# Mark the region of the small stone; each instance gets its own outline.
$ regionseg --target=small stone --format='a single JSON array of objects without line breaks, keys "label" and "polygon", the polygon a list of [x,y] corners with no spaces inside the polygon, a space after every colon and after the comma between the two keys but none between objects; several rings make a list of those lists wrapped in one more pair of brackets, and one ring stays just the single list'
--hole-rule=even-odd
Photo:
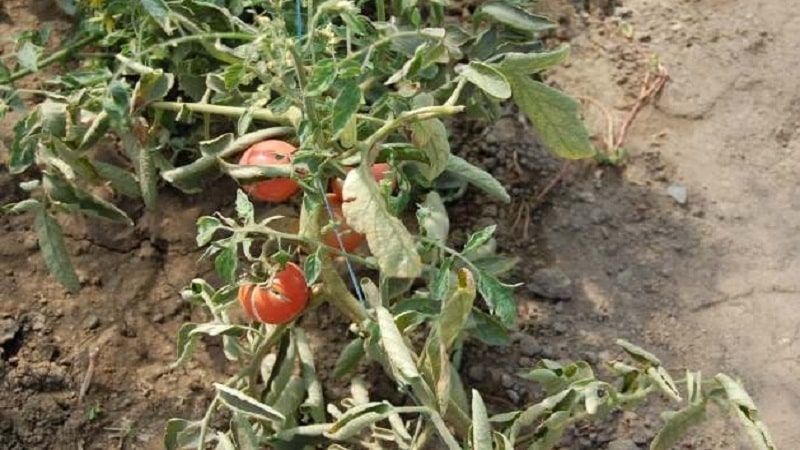
[{"label": "small stone", "polygon": [[625,438],[619,438],[612,441],[607,445],[607,450],[639,450],[639,448],[633,440]]},{"label": "small stone", "polygon": [[542,347],[539,343],[535,337],[526,335],[520,340],[519,345],[519,350],[521,354],[530,357],[534,357],[540,355],[542,352]]},{"label": "small stone", "polygon": [[164,315],[160,313],[156,313],[152,318],[153,322],[156,323],[163,323],[165,319]]},{"label": "small stone", "polygon": [[512,389],[508,389],[507,391],[506,389],[506,394],[510,401],[516,405],[519,404],[521,399],[519,393]]},{"label": "small stone", "polygon": [[503,373],[500,378],[501,384],[504,388],[511,388],[513,385],[513,380],[512,376],[507,373]]},{"label": "small stone", "polygon": [[552,327],[553,331],[558,335],[562,335],[567,333],[568,329],[567,325],[561,322],[557,322],[552,325]]},{"label": "small stone", "polygon": [[88,330],[92,330],[97,329],[100,325],[101,323],[100,318],[94,315],[90,315],[84,320],[83,324],[83,328]]},{"label": "small stone", "polygon": [[27,234],[23,240],[23,247],[25,250],[32,251],[36,250],[39,246],[37,237],[33,234]]},{"label": "small stone", "polygon": [[468,377],[474,381],[479,382],[483,381],[485,377],[485,372],[484,367],[479,365],[475,365],[470,367],[467,372]]},{"label": "small stone", "polygon": [[573,296],[573,282],[560,268],[544,268],[534,272],[531,282],[527,284],[527,289],[534,294],[544,298],[558,300],[570,300]]},{"label": "small stone", "polygon": [[688,193],[687,188],[681,185],[677,184],[671,184],[667,189],[667,194],[675,200],[679,204],[683,205],[687,203],[688,199]]},{"label": "small stone", "polygon": [[19,331],[20,327],[19,323],[14,319],[9,317],[9,318],[0,319],[0,345],[1,345],[13,340]]}]

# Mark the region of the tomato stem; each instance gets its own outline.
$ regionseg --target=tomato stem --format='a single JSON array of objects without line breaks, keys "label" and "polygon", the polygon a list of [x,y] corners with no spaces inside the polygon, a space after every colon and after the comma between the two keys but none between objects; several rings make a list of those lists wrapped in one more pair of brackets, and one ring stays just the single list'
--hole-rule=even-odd
[{"label": "tomato stem", "polygon": [[161,101],[151,103],[149,106],[153,108],[175,112],[180,112],[185,109],[192,112],[218,115],[230,117],[240,117],[250,111],[253,119],[285,125],[290,125],[291,121],[290,116],[283,114],[278,114],[266,108],[252,108],[208,104],[202,103],[191,103],[178,102]]}]

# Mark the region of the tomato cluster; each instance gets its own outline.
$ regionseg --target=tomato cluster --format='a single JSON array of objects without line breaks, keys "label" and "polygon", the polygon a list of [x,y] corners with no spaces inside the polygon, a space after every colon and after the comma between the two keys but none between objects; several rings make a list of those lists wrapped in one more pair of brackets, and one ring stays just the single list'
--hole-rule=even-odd
[{"label": "tomato cluster", "polygon": [[[303,271],[294,263],[290,262],[266,284],[244,284],[240,286],[238,293],[239,302],[251,319],[270,324],[279,324],[289,322],[298,316],[308,304],[309,291]],[[331,219],[337,223],[336,230],[331,229],[325,233],[322,240],[325,245],[349,253],[354,251],[365,239],[364,235],[352,229],[345,221],[342,209],[343,201],[343,180],[335,177],[330,184],[331,192],[326,194],[327,203],[330,207]],[[247,149],[240,158],[239,164],[255,166],[277,166],[290,165],[297,149],[292,144],[276,140],[268,140],[256,144]],[[277,178],[244,185],[245,191],[256,200],[275,203],[286,201],[300,189],[298,183],[288,178]],[[385,163],[378,163],[371,167],[374,178],[378,183],[385,178],[391,167]],[[394,182],[392,188],[397,187]]]},{"label": "tomato cluster", "polygon": [[246,284],[240,286],[238,293],[238,299],[247,314],[251,319],[270,324],[281,324],[291,321],[300,314],[306,306],[309,298],[309,291],[304,274],[297,264],[289,262],[284,269],[276,273],[270,282],[266,285]]}]

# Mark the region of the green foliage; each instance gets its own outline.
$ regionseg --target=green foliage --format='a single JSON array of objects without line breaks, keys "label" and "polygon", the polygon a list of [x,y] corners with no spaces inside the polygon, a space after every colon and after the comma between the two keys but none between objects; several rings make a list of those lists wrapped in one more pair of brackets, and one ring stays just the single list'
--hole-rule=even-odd
[{"label": "green foliage", "polygon": [[[465,340],[474,338],[491,345],[506,345],[517,314],[512,285],[500,280],[517,261],[497,254],[493,226],[474,232],[460,250],[452,247],[445,199],[434,189],[443,177],[476,187],[498,201],[511,202],[505,188],[487,172],[452,153],[445,119],[465,112],[492,120],[502,101],[512,101],[531,121],[541,141],[561,158],[587,158],[594,154],[574,100],[533,77],[567,58],[568,47],[545,51],[541,37],[556,25],[528,11],[526,0],[483,2],[467,25],[446,17],[447,0],[289,2],[285,1],[108,0],[74,3],[77,37],[52,55],[44,56],[47,32],[20,35],[11,67],[0,65],[0,114],[25,107],[20,98],[34,93],[39,100],[14,127],[9,171],[41,180],[23,184],[32,198],[2,208],[5,213],[33,213],[44,259],[54,276],[73,293],[80,288],[55,213],[80,213],[131,224],[132,219],[100,190],[141,200],[148,209],[156,209],[158,188],[165,182],[187,193],[199,193],[225,175],[244,185],[269,179],[290,178],[302,188],[298,227],[278,215],[264,218],[242,189],[236,193],[234,218],[217,214],[197,219],[197,239],[224,284],[217,289],[199,278],[182,292],[184,299],[207,313],[206,323],[184,323],[178,333],[176,367],[190,359],[202,336],[218,337],[236,375],[213,385],[214,399],[202,420],[169,420],[164,442],[166,448],[277,448],[423,448],[435,440],[450,449],[553,449],[571,424],[632,405],[654,391],[663,393],[683,408],[665,416],[666,424],[652,448],[666,448],[703,417],[708,398],[731,407],[760,448],[773,448],[757,410],[739,384],[724,375],[705,381],[690,371],[685,396],[658,358],[631,344],[620,343],[631,361],[610,363],[615,379],[602,382],[586,362],[563,364],[545,359],[520,376],[540,382],[548,396],[524,409],[490,417],[480,392],[467,390],[459,377],[459,355]],[[332,375],[338,378],[353,374],[367,360],[379,365],[409,398],[409,404],[394,405],[382,399],[372,401],[362,379],[352,377],[350,397],[334,404],[326,402],[311,346],[299,319],[278,325],[242,324],[234,319],[239,285],[245,282],[271,286],[276,271],[290,261],[300,263],[310,291],[310,309],[326,301],[352,323],[348,344],[342,348]],[[238,165],[240,152],[268,138],[289,141],[297,147],[289,164],[278,166]],[[51,79],[47,91],[17,89],[16,80],[57,61],[64,61],[77,50],[99,51],[98,56],[83,59],[65,75]],[[346,225],[365,236],[369,255],[326,246],[326,233],[337,233]],[[343,178],[340,204],[333,204],[326,187]],[[371,169],[376,162],[390,164],[384,181],[377,181]],[[229,411],[229,422],[213,421],[219,408]],[[112,157],[100,142],[120,143]],[[343,278],[334,259],[342,260],[349,274]]]}]

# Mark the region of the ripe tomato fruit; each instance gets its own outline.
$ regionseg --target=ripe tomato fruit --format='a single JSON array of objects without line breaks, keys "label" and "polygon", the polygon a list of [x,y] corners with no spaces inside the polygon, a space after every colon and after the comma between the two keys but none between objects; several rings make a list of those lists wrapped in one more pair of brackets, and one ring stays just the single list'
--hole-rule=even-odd
[{"label": "ripe tomato fruit", "polygon": [[[289,165],[292,159],[292,155],[297,149],[292,145],[282,141],[274,140],[268,140],[253,145],[244,152],[239,162],[240,165],[266,166],[276,166]],[[285,201],[299,190],[299,185],[293,180],[286,178],[276,178],[246,185],[244,189],[255,199],[267,202],[281,202]]]},{"label": "ripe tomato fruit", "polygon": [[333,213],[333,219],[339,222],[338,229],[342,245],[340,246],[336,236],[335,230],[331,229],[324,235],[323,240],[324,244],[330,247],[339,249],[349,253],[354,251],[365,239],[364,235],[355,231],[345,223],[343,214],[341,201],[336,198],[334,194],[326,194]]},{"label": "ripe tomato fruit", "polygon": [[[380,183],[385,178],[387,173],[391,170],[391,166],[386,163],[377,163],[370,168],[376,182]],[[331,180],[331,191],[339,200],[341,202],[343,198],[342,192],[343,186],[343,180],[339,178],[335,178]],[[392,189],[396,188],[396,181],[392,181]]]},{"label": "ripe tomato fruit", "polygon": [[290,262],[286,264],[285,269],[277,273],[270,284],[266,286],[251,284],[241,285],[238,292],[238,299],[247,314],[251,319],[270,324],[282,324],[292,320],[303,311],[308,302],[309,292],[303,272],[298,265]]}]

